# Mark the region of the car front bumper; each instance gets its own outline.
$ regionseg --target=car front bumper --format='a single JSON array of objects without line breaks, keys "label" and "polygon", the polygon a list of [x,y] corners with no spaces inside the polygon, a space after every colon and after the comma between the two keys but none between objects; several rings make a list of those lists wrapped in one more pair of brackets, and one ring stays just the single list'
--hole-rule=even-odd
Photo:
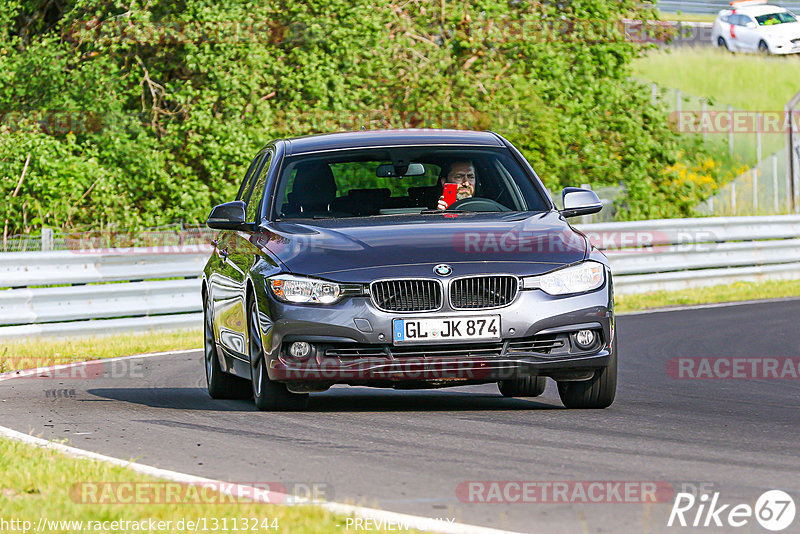
[{"label": "car front bumper", "polygon": [[[375,308],[368,297],[351,297],[333,306],[295,305],[282,303],[267,295],[259,299],[260,319],[270,379],[291,384],[304,383],[370,385],[399,388],[404,384],[443,386],[497,381],[536,375],[578,380],[590,378],[594,370],[609,364],[615,322],[609,280],[602,288],[589,293],[564,297],[553,297],[539,290],[523,290],[510,305],[498,309],[460,311],[445,308],[435,312],[417,313],[388,313]],[[492,343],[440,343],[422,346],[392,344],[392,320],[398,318],[465,317],[483,314],[500,315],[502,340]],[[600,334],[602,342],[590,351],[549,352],[512,349],[513,344],[522,340],[538,339],[542,336],[562,336],[581,329],[591,329]],[[306,359],[296,359],[286,355],[285,347],[293,341],[307,341],[315,350]],[[351,351],[345,358],[339,353],[330,355],[330,347]]]}]

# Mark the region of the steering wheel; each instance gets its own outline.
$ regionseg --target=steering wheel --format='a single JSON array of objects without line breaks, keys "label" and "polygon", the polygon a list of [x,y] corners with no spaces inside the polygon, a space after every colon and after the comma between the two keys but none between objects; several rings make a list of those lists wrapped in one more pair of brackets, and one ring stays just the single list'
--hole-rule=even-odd
[{"label": "steering wheel", "polygon": [[486,212],[506,212],[511,211],[511,209],[491,199],[479,197],[471,197],[455,201],[446,211],[463,211]]}]

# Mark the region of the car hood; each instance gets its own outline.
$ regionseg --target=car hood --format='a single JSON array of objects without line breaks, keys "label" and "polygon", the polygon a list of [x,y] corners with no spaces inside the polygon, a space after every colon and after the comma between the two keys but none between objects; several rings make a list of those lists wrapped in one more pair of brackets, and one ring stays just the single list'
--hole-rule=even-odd
[{"label": "car hood", "polygon": [[800,37],[800,22],[793,23],[786,23],[769,26],[760,26],[766,36],[772,37],[792,39]]},{"label": "car hood", "polygon": [[556,211],[536,214],[455,214],[406,217],[330,219],[310,221],[272,223],[260,233],[253,236],[254,244],[279,259],[292,273],[322,277],[341,282],[366,282],[379,278],[403,276],[433,276],[433,267],[443,263],[451,266],[453,276],[494,272],[505,272],[520,275],[540,274],[561,266],[583,260],[589,251],[583,235],[573,230]]}]

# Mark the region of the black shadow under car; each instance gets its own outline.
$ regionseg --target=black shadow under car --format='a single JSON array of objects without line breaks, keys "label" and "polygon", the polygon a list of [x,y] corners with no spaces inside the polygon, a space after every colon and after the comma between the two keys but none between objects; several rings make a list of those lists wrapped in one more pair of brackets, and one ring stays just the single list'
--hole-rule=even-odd
[{"label": "black shadow under car", "polygon": [[615,400],[617,369],[612,280],[607,258],[566,222],[567,217],[599,212],[601,204],[594,192],[571,187],[563,191],[564,209],[557,210],[542,182],[517,149],[496,133],[440,130],[387,130],[319,135],[273,141],[260,151],[251,164],[234,201],[214,207],[206,224],[220,231],[203,274],[205,365],[209,394],[215,398],[253,398],[261,410],[303,409],[310,394],[341,384],[409,389],[496,383],[504,396],[533,397],[543,394],[547,376],[557,382],[561,402],[571,408],[605,408]]}]

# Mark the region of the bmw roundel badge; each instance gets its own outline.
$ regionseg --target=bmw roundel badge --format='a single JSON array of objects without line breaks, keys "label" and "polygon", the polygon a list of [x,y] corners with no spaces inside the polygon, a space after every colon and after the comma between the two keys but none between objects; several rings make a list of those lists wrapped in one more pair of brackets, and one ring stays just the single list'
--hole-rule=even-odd
[{"label": "bmw roundel badge", "polygon": [[439,264],[434,267],[434,271],[437,275],[444,276],[448,276],[452,273],[452,269],[449,265],[445,264]]}]

